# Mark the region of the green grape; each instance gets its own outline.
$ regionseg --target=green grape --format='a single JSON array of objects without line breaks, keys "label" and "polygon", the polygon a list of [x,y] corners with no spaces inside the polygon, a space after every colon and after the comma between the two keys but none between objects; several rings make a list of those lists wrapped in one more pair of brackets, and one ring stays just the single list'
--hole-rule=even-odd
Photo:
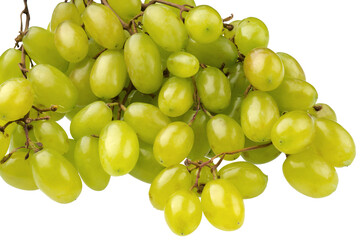
[{"label": "green grape", "polygon": [[141,1],[139,0],[108,0],[109,5],[110,5],[115,12],[119,15],[121,19],[128,23],[134,17],[141,12]]},{"label": "green grape", "polygon": [[33,89],[35,93],[35,103],[40,104],[48,108],[55,104],[58,107],[57,112],[62,113],[67,113],[73,109],[77,101],[78,96],[78,92],[76,88],[70,79],[63,73],[54,67],[50,65],[44,64],[39,64],[34,67],[28,74],[28,78],[32,84]]},{"label": "green grape", "polygon": [[177,235],[184,236],[189,234],[196,230],[199,225],[201,221],[202,215],[202,209],[201,204],[199,198],[195,194],[188,190],[179,190],[170,196],[169,200],[168,200],[164,209],[165,219],[170,229]]},{"label": "green grape", "polygon": [[151,104],[153,100],[153,97],[151,95],[145,94],[142,93],[136,90],[133,90],[129,95],[127,101],[126,100],[126,105],[131,105],[129,104],[139,102],[143,103],[147,103]]},{"label": "green grape", "polygon": [[[11,137],[11,136],[7,131],[5,132],[1,132],[0,130],[0,160],[5,156],[9,148]],[[3,126],[2,121],[0,125],[1,126]]]},{"label": "green grape", "polygon": [[125,39],[123,28],[120,22],[117,18],[115,14],[107,7],[101,4],[95,3],[90,4],[92,5],[87,6],[85,10],[82,15],[82,19],[84,23],[86,30],[95,41],[102,46],[109,49],[122,49]]},{"label": "green grape", "polygon": [[222,19],[220,15],[216,10],[211,7],[207,5],[203,5],[192,8],[185,17],[185,26],[191,38],[200,43],[210,43],[216,40],[221,36],[223,27],[223,23]]},{"label": "green grape", "polygon": [[324,118],[319,118],[315,120],[316,131],[314,141],[314,147],[318,150],[320,154],[327,162],[333,166],[338,167],[342,167],[350,165],[354,159],[356,154],[356,150],[354,141],[349,133],[339,124],[331,120]]},{"label": "green grape", "polygon": [[271,136],[271,131],[273,126],[280,116],[279,110],[274,99],[268,94],[264,92],[258,91],[254,91],[249,93],[242,103],[240,116],[241,124],[243,130],[246,137],[255,142],[266,142],[270,140]]},{"label": "green grape", "polygon": [[103,128],[100,134],[99,143],[99,148],[100,160],[105,172],[112,176],[117,176],[124,175],[130,172],[135,166],[138,159],[139,153],[139,142],[135,132],[126,122],[122,121],[112,121]]},{"label": "green grape", "polygon": [[137,134],[140,140],[150,144],[154,143],[156,137],[162,128],[166,127],[171,122],[168,117],[161,112],[158,108],[148,103],[134,102],[128,106],[125,112],[124,117],[124,121],[128,123],[134,130]]},{"label": "green grape", "polygon": [[90,78],[90,84],[92,91],[97,97],[102,98],[108,98],[108,99],[116,97],[121,92],[124,87],[127,76],[126,68],[123,54],[121,52],[114,50],[107,50],[100,55],[97,59],[91,71]]},{"label": "green grape", "polygon": [[[195,7],[196,5],[194,0],[167,0],[167,2],[174,3],[180,5],[189,5]],[[172,11],[178,15],[180,14],[180,9],[165,4],[157,3],[155,3],[164,6],[172,10]],[[145,0],[144,3],[146,4],[150,2],[152,0]],[[182,16],[186,16],[187,12],[182,12]]]},{"label": "green grape", "polygon": [[290,79],[284,78],[283,82],[281,83],[279,87],[274,90],[268,93],[274,98],[278,105],[279,109],[283,111],[304,110],[304,111],[311,107],[316,103],[318,96],[316,89],[310,84],[302,80],[296,79]]},{"label": "green grape", "polygon": [[42,28],[38,27],[30,27],[26,34],[23,38],[23,45],[27,53],[34,62],[38,64],[49,64],[57,68],[61,71],[65,72],[68,66],[68,62],[64,59],[60,55],[55,46],[54,39],[54,34]]},{"label": "green grape", "polygon": [[282,82],[284,78],[284,67],[281,60],[279,56],[275,54],[272,50],[265,48],[256,48],[249,52],[246,57],[244,61],[244,66],[245,76],[254,87],[262,91],[270,91],[276,89]]},{"label": "green grape", "polygon": [[[41,113],[36,110],[33,107],[30,111],[29,117],[33,119],[41,117],[48,117],[53,121],[58,121],[62,119],[65,115],[64,113],[59,113],[55,111],[49,111]],[[39,104],[35,104],[36,107],[40,109],[45,109],[45,107]]]},{"label": "green grape", "polygon": [[163,81],[163,73],[161,67],[161,61],[160,54],[158,48],[149,36],[143,33],[138,33],[131,36],[126,42],[124,49],[124,55],[127,68],[131,81],[138,91],[147,94],[156,92],[161,86]]},{"label": "green grape", "polygon": [[[215,164],[211,163],[207,166],[202,168],[200,172],[200,175],[198,181],[198,186],[194,188],[193,187],[193,192],[195,192],[199,198],[200,196],[201,198],[201,194],[203,190],[203,189],[208,182],[214,179],[214,176],[210,167],[215,166],[213,165]],[[191,173],[192,185],[194,186],[196,182],[197,175],[199,171],[199,168],[195,168],[197,169],[191,171]],[[204,157],[200,159],[202,163],[210,160]],[[216,174],[217,177],[217,172],[215,168]]]},{"label": "green grape", "polygon": [[54,40],[55,46],[58,51],[63,58],[68,61],[74,63],[79,62],[84,59],[87,55],[88,51],[88,39],[86,34],[82,27],[71,21],[66,21],[58,25],[54,35]]},{"label": "green grape", "polygon": [[226,28],[223,29],[223,31],[224,37],[225,37],[230,40],[233,40],[235,37],[235,35],[239,26],[242,21],[243,20],[237,20],[233,21],[229,24],[233,26],[233,29],[229,30]]},{"label": "green grape", "polygon": [[81,192],[82,188],[82,183],[80,178],[76,170],[70,162],[64,157],[54,150],[50,149],[45,149],[38,152],[31,156],[29,160],[31,165],[34,178],[36,184],[42,192],[44,192],[48,197],[57,202],[62,203],[69,203],[77,199]]},{"label": "green grape", "polygon": [[[194,141],[193,146],[190,152],[187,157],[190,159],[194,160],[199,159],[205,156],[210,150],[210,146],[207,139],[206,127],[209,120],[209,118],[204,112],[200,110],[197,114],[195,119],[191,125],[191,127],[194,133]],[[185,114],[184,114],[181,120],[181,121],[186,122],[188,123],[194,116],[196,112],[197,111],[191,110],[190,110]]]},{"label": "green grape", "polygon": [[[17,124],[14,130],[11,134],[11,137],[9,151],[13,151],[15,149],[20,147],[25,146],[26,140],[25,130],[24,130],[23,126]],[[28,133],[29,137],[32,142],[37,142],[37,140],[35,136],[33,126],[28,126]]]},{"label": "green grape", "polygon": [[285,78],[293,78],[303,80],[305,81],[306,79],[305,74],[301,66],[297,61],[297,60],[288,54],[286,53],[278,52],[277,54],[281,59],[284,66],[285,72]]},{"label": "green grape", "polygon": [[99,135],[101,131],[107,124],[111,122],[112,118],[112,114],[111,110],[103,101],[97,101],[90,104],[79,111],[72,119],[70,126],[70,131],[72,136],[76,140],[84,136],[93,135]]},{"label": "green grape", "polygon": [[75,146],[74,155],[76,167],[82,179],[87,186],[92,189],[96,191],[101,191],[105,189],[109,183],[110,177],[103,169],[100,162],[99,151],[99,140],[96,138],[88,136],[84,136],[77,141]]},{"label": "green grape", "polygon": [[[21,62],[21,58],[22,52],[19,50],[12,48],[11,48],[7,50],[0,56],[0,84],[12,78],[20,78],[24,77],[19,67],[19,63]],[[30,61],[27,55],[26,58],[26,68],[29,69],[29,65]]]},{"label": "green grape", "polygon": [[244,219],[244,205],[243,200],[241,195],[237,189],[233,184],[226,180],[222,179],[218,179],[207,183],[202,193],[201,199],[201,203],[204,214],[208,221],[214,226],[219,229],[226,231],[230,231],[235,230],[241,227],[243,223]]},{"label": "green grape", "polygon": [[[235,120],[228,116],[223,114],[218,114],[209,120],[207,124],[207,138],[212,150],[216,155],[225,152],[230,152],[238,150],[244,148],[245,139],[244,134],[241,127]],[[238,154],[227,155],[223,158],[226,160],[233,160],[237,159],[240,155],[240,153],[236,153]]]},{"label": "green grape", "polygon": [[11,155],[11,157],[4,163],[0,164],[0,174],[4,181],[13,187],[18,188],[24,190],[34,190],[38,189],[34,181],[33,175],[31,167],[29,160],[25,159],[27,152],[18,151]]},{"label": "green grape", "polygon": [[178,77],[185,78],[187,78],[193,76],[198,72],[199,68],[199,62],[197,58],[193,55],[189,53],[185,52],[175,52],[168,57],[166,65],[170,73]]},{"label": "green grape", "polygon": [[216,68],[212,67],[207,67],[199,72],[196,78],[196,84],[201,101],[204,105],[206,109],[212,112],[218,113],[225,109],[229,106],[231,98],[231,89],[229,81],[226,77],[223,72]]},{"label": "green grape", "polygon": [[190,152],[193,146],[194,140],[194,133],[191,127],[185,123],[179,121],[171,123],[165,127],[158,133],[154,142],[153,148],[153,152],[156,160],[163,166],[167,167],[178,164],[186,158]]},{"label": "green grape", "polygon": [[90,58],[94,58],[101,52],[105,50],[105,48],[98,44],[93,38],[89,38],[88,43],[89,48],[88,51],[88,57]]},{"label": "green grape", "polygon": [[[245,160],[254,164],[262,164],[267,163],[277,158],[281,153],[273,144],[269,145],[269,146],[257,149],[244,152],[242,152],[242,156]],[[245,139],[245,148],[256,146],[261,145],[246,138]]]},{"label": "green grape", "polygon": [[239,50],[242,54],[247,55],[252,49],[257,48],[265,48],[268,46],[269,38],[269,33],[268,29],[264,23],[259,19],[253,17],[249,17],[242,20],[239,24],[236,30],[234,39],[237,46]]},{"label": "green grape", "polygon": [[308,113],[301,111],[293,111],[287,113],[279,118],[273,126],[271,133],[271,139],[274,145],[278,150],[287,154],[294,154],[299,153],[303,151],[312,144],[314,138],[315,132],[315,127],[314,120]]},{"label": "green grape", "polygon": [[166,168],[159,173],[155,178],[151,184],[149,192],[149,198],[153,207],[159,210],[164,210],[166,203],[171,195],[177,191],[183,189],[189,189],[191,186],[191,178],[190,174],[187,169],[184,165],[177,164],[173,166]]},{"label": "green grape", "polygon": [[167,7],[159,5],[152,5],[147,7],[144,13],[142,22],[144,27],[149,34],[153,41],[166,51],[170,52],[174,52],[179,51],[185,47],[188,37],[186,29],[183,23],[180,19],[172,10]]},{"label": "green grape", "polygon": [[240,97],[233,96],[231,100],[230,105],[223,111],[221,113],[226,115],[230,117],[240,124],[240,114],[241,104],[244,98]]},{"label": "green grape", "polygon": [[226,67],[230,67],[234,65],[237,61],[238,57],[238,51],[234,43],[228,39],[222,36],[221,35],[218,39],[213,42],[205,44],[201,44],[190,38],[186,47],[186,51],[194,55],[199,61],[201,63],[215,67],[220,68],[224,63]]},{"label": "green grape", "polygon": [[131,172],[129,174],[138,179],[144,182],[148,183],[152,183],[152,182],[155,178],[164,168],[164,167],[157,162],[153,154],[153,146],[144,142],[140,141],[139,142],[139,158],[135,166]]},{"label": "green grape", "polygon": [[243,65],[244,64],[240,62],[227,69],[226,71],[228,75],[228,78],[230,82],[231,89],[231,93],[232,97],[237,96],[243,97],[246,90],[250,83],[248,81],[245,76]]},{"label": "green grape", "polygon": [[76,144],[76,141],[73,139],[68,139],[69,148],[67,152],[62,155],[76,168],[75,160],[74,155],[75,148]]},{"label": "green grape", "polygon": [[158,98],[158,105],[160,110],[166,115],[172,117],[176,117],[180,116],[184,114],[193,106],[194,102],[193,96],[194,94],[194,89],[193,84],[191,79],[187,79],[175,77],[172,77],[166,81],[163,85],[160,91]]},{"label": "green grape", "polygon": [[308,113],[317,118],[325,118],[336,122],[337,120],[336,114],[334,110],[328,105],[323,103],[319,103],[315,105],[307,110]]},{"label": "green grape", "polygon": [[66,118],[71,121],[72,121],[73,117],[81,110],[85,107],[79,106],[75,106],[72,111],[69,112],[65,114]]},{"label": "green grape", "polygon": [[34,133],[37,140],[42,143],[43,147],[55,150],[61,154],[62,154],[66,153],[69,149],[68,137],[64,129],[57,123],[53,121],[49,120],[45,121],[46,120],[42,121],[37,121],[33,123],[34,129]]},{"label": "green grape", "polygon": [[164,71],[166,70],[167,66],[167,60],[171,54],[171,52],[166,51],[161,47],[159,45],[155,44],[156,45],[158,49],[160,54],[161,64],[161,70]]},{"label": "green grape", "polygon": [[338,183],[338,176],[334,167],[333,167],[323,159],[314,151],[311,149],[301,153],[288,156],[283,165],[283,173],[286,179],[292,187],[301,193],[310,197],[317,198],[325,197],[329,195],[335,191],[337,187]]},{"label": "green grape", "polygon": [[29,112],[32,106],[34,99],[34,92],[30,82],[23,78],[14,78],[7,81],[0,85],[0,119],[6,121],[12,121],[17,120],[23,117]]},{"label": "green grape", "polygon": [[235,162],[227,165],[221,168],[219,172],[220,179],[224,179],[230,182],[236,187],[243,198],[246,199],[253,198],[259,196],[265,189],[267,185],[268,180],[268,176],[263,173],[258,167],[251,163],[247,162]]},{"label": "green grape", "polygon": [[68,20],[71,21],[79,26],[83,25],[82,24],[82,20],[80,16],[80,14],[75,4],[71,3],[62,2],[57,5],[54,10],[52,16],[51,20],[50,25],[51,32],[54,32],[61,23]]},{"label": "green grape", "polygon": [[84,0],[75,0],[74,3],[79,13],[82,14],[84,11],[86,7],[85,4]]},{"label": "green grape", "polygon": [[75,65],[68,75],[70,79],[78,90],[78,96],[77,105],[80,106],[85,106],[97,100],[98,99],[94,94],[91,89],[90,84],[90,76],[91,70],[95,62],[95,60],[90,58],[85,58],[84,60],[76,64]]}]

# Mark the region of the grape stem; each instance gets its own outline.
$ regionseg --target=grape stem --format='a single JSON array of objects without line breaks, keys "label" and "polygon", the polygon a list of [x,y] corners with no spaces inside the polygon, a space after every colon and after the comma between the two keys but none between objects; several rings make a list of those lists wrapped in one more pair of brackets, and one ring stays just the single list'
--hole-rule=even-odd
[{"label": "grape stem", "polygon": [[322,110],[323,106],[322,108],[322,105],[314,105],[313,107],[315,111],[319,111]]},{"label": "grape stem", "polygon": [[118,111],[117,119],[120,120],[121,117],[121,113],[122,111],[126,111],[126,109],[125,105],[128,98],[130,94],[134,88],[133,84],[131,82],[131,80],[128,86],[125,91],[126,91],[126,93],[124,97],[120,103],[120,97],[119,100],[118,98],[120,107]]},{"label": "grape stem", "polygon": [[41,109],[35,106],[32,106],[32,108],[38,112],[38,115],[45,112],[51,112],[49,111],[53,112],[57,111],[58,107],[57,105],[53,105],[49,108]]},{"label": "grape stem", "polygon": [[101,54],[107,50],[107,48],[106,48],[102,50],[93,57],[93,59],[95,59],[96,60]]},{"label": "grape stem", "polygon": [[205,64],[201,63],[200,62],[200,66],[202,69],[206,69],[207,67]]},{"label": "grape stem", "polygon": [[223,24],[224,28],[230,31],[234,29],[234,26],[230,24],[224,23]]},{"label": "grape stem", "polygon": [[234,15],[232,13],[230,16],[223,19],[223,22],[227,22],[233,19]]},{"label": "grape stem", "polygon": [[196,116],[197,116],[200,109],[201,100],[197,89],[195,77],[193,75],[192,80],[194,89],[194,93],[193,97],[196,104],[196,111],[192,118],[188,124],[190,126],[192,125],[196,118]]},{"label": "grape stem", "polygon": [[246,97],[249,93],[253,87],[250,83],[249,85],[246,89],[244,93],[244,97]]},{"label": "grape stem", "polygon": [[186,4],[182,5],[170,2],[169,2],[162,0],[151,0],[150,2],[146,4],[142,4],[142,11],[143,11],[148,7],[156,3],[160,3],[177,8],[180,10],[180,19],[184,22],[185,20],[182,15],[184,11],[185,12],[189,12],[193,6]]},{"label": "grape stem", "polygon": [[4,156],[0,162],[0,164],[3,164],[7,162],[11,157],[14,153],[21,149],[24,149],[25,147],[26,146],[23,146],[16,148],[5,156]]}]

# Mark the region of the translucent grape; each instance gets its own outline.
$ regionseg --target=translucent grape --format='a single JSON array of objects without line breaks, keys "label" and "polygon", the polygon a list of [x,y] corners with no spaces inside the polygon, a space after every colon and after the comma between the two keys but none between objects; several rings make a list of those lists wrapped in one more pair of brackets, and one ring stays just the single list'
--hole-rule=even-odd
[{"label": "translucent grape", "polygon": [[85,107],[79,106],[75,106],[72,111],[69,112],[65,115],[68,120],[72,121],[73,117],[82,109]]},{"label": "translucent grape", "polygon": [[[22,78],[23,76],[18,64],[21,62],[21,55],[22,55],[21,51],[13,48],[11,48],[7,50],[0,56],[0,84],[12,78]],[[26,68],[29,69],[29,61],[30,63],[28,56],[26,56]]]},{"label": "translucent grape", "polygon": [[230,40],[234,39],[236,32],[238,27],[242,21],[243,20],[237,20],[233,21],[229,24],[233,26],[234,27],[230,30],[226,28],[225,27],[223,31],[224,37],[225,37]]},{"label": "translucent grape", "polygon": [[[180,5],[185,5],[196,6],[195,1],[193,0],[167,0],[167,2],[174,3]],[[155,3],[157,4],[165,6],[172,10],[172,11],[178,15],[179,15],[180,11],[180,9],[167,5],[159,3]],[[150,2],[152,0],[145,0],[144,2],[145,4]],[[187,12],[183,12],[182,15],[184,17],[186,16]]]},{"label": "translucent grape", "polygon": [[173,166],[166,168],[159,173],[153,181],[150,187],[149,193],[149,197],[153,207],[159,210],[164,210],[166,203],[171,195],[177,191],[183,189],[188,190],[191,186],[191,178],[190,174],[187,169],[184,165],[177,164]]},{"label": "translucent grape", "polygon": [[74,139],[68,139],[69,148],[67,152],[62,155],[76,168],[75,160],[74,158],[74,154],[76,142]]},{"label": "translucent grape", "polygon": [[306,79],[305,74],[301,66],[294,57],[286,53],[278,52],[277,54],[281,59],[284,66],[285,72],[285,78],[293,78],[303,80],[305,81]]},{"label": "translucent grape", "polygon": [[248,81],[245,76],[243,65],[244,64],[240,62],[235,65],[231,67],[226,70],[231,87],[231,93],[232,97],[239,97],[237,96],[243,97],[246,90],[250,83]]},{"label": "translucent grape", "polygon": [[105,50],[105,48],[97,43],[93,38],[89,38],[88,43],[89,48],[88,51],[88,57],[90,58],[94,58],[101,52]]},{"label": "translucent grape", "polygon": [[197,58],[193,55],[189,53],[185,52],[175,52],[168,57],[167,62],[167,67],[170,73],[178,77],[185,78],[187,78],[193,76],[198,72],[199,68],[199,62]]},{"label": "translucent grape", "polygon": [[[269,146],[249,151],[244,152],[241,154],[242,156],[245,160],[254,164],[262,164],[267,163],[277,158],[281,153],[273,144],[269,145]],[[261,144],[252,141],[246,138],[245,141],[245,148],[259,145]]]},{"label": "translucent grape", "polygon": [[144,94],[136,90],[133,90],[129,95],[127,100],[126,105],[131,105],[129,104],[139,102],[146,103],[152,103],[153,99],[152,95]]},{"label": "translucent grape", "polygon": [[126,22],[128,22],[134,17],[141,12],[141,1],[139,0],[108,0],[109,5],[110,5],[115,12],[120,16],[120,18]]},{"label": "translucent grape", "polygon": [[83,0],[75,0],[74,3],[80,14],[82,14],[84,11],[86,7]]},{"label": "translucent grape", "polygon": [[337,120],[336,114],[334,110],[328,105],[323,103],[319,103],[315,105],[307,110],[308,113],[317,118],[325,118],[336,122]]},{"label": "translucent grape", "polygon": [[69,20],[81,27],[82,23],[82,20],[80,16],[80,14],[75,4],[62,2],[57,5],[54,10],[52,16],[50,24],[51,32],[55,32],[55,31],[60,24],[65,21]]}]

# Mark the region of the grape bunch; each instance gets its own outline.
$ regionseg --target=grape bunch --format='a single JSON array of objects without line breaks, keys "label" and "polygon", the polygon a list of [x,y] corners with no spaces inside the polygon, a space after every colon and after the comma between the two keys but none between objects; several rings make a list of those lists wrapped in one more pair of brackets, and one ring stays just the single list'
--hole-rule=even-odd
[{"label": "grape bunch", "polygon": [[[337,121],[335,111],[328,104],[317,103],[318,94],[315,88],[307,82],[302,68],[295,58],[286,53],[276,53],[268,48],[269,32],[263,21],[253,17],[232,21],[233,16],[223,19],[215,9],[207,5],[196,6],[194,0],[154,0],[142,2],[138,0],[104,0],[100,2],[77,0],[61,2],[54,9],[48,29],[29,25],[30,13],[26,0],[22,14],[27,18],[25,24],[21,23],[20,34],[15,39],[16,45],[3,53],[0,58],[0,176],[11,186],[25,190],[40,190],[53,200],[60,203],[69,203],[77,199],[82,189],[82,182],[95,191],[105,190],[112,176],[130,175],[150,185],[149,197],[154,208],[164,211],[166,222],[175,234],[184,235],[192,233],[200,223],[203,213],[209,222],[217,228],[228,231],[240,228],[244,220],[244,199],[255,198],[265,190],[269,178],[256,165],[268,163],[284,152],[283,174],[291,186],[299,192],[310,197],[319,198],[327,196],[336,190],[338,182],[336,168],[350,165],[355,157],[355,145],[351,136]],[[64,117],[70,120],[71,139],[57,122]],[[225,161],[232,162],[220,168]]]}]

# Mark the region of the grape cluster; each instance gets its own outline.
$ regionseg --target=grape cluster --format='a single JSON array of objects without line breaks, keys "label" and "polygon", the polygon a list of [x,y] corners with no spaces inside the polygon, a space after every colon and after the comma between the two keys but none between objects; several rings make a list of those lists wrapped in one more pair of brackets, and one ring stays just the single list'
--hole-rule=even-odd
[{"label": "grape cluster", "polygon": [[[268,178],[256,165],[270,162],[283,153],[287,154],[283,169],[284,176],[291,186],[301,193],[314,198],[326,197],[336,190],[338,179],[335,167],[349,166],[355,158],[355,145],[351,136],[337,121],[335,113],[329,105],[317,103],[318,94],[314,87],[306,81],[304,72],[299,63],[289,54],[274,52],[268,48],[269,34],[267,27],[261,20],[251,17],[227,23],[233,16],[223,19],[215,9],[206,5],[196,6],[194,0],[153,0],[143,3],[139,0],[103,0],[99,3],[80,0],[59,3],[54,10],[48,29],[29,27],[30,14],[25,0],[26,24],[21,24],[20,34],[16,39],[16,48],[7,49],[0,58],[0,176],[11,186],[25,190],[39,190],[58,203],[70,203],[78,197],[82,189],[82,182],[95,191],[106,189],[111,176],[130,175],[150,184],[149,197],[154,208],[164,211],[166,222],[175,234],[186,235],[194,231],[200,223],[203,213],[211,224],[222,230],[234,230],[240,228],[244,220],[244,199],[254,198],[265,190]],[[57,121],[65,116],[70,120],[71,140]],[[223,160],[232,162],[218,169]],[[244,160],[235,162],[241,156]]]}]

